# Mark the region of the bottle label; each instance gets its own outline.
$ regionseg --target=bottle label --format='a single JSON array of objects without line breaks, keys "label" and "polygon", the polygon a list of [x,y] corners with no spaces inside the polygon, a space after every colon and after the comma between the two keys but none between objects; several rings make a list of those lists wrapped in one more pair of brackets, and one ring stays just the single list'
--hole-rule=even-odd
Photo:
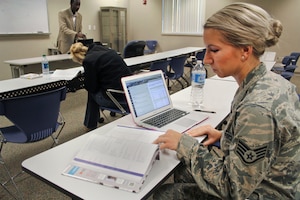
[{"label": "bottle label", "polygon": [[43,63],[43,69],[48,69],[49,68],[49,64],[47,63]]},{"label": "bottle label", "polygon": [[192,75],[192,80],[196,83],[200,84],[204,84],[205,83],[205,79],[206,75],[201,73],[202,74],[198,74],[194,73]]}]

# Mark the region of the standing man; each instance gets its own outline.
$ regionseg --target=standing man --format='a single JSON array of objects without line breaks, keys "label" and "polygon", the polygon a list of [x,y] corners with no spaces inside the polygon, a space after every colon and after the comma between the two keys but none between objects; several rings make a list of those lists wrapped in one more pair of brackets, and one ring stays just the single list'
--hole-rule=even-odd
[{"label": "standing man", "polygon": [[80,0],[70,0],[70,8],[60,11],[58,15],[59,19],[59,32],[57,40],[58,49],[60,53],[68,53],[69,50],[71,45],[78,39],[84,39],[87,37],[81,32],[82,30],[82,16],[78,11],[80,7]]}]

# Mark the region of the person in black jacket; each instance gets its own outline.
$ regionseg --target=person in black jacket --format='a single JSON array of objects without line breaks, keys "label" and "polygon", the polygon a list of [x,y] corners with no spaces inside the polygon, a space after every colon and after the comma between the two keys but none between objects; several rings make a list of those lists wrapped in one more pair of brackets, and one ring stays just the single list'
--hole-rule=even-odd
[{"label": "person in black jacket", "polygon": [[[106,94],[106,89],[113,89],[122,90],[121,78],[132,74],[130,70],[120,55],[118,55],[116,51],[105,47],[101,45],[92,44],[88,47],[84,46],[82,43],[78,42],[71,46],[70,51],[73,61],[77,62],[83,65],[84,69],[84,82],[85,88],[88,92],[88,98],[84,123],[85,126],[90,129],[93,129],[97,127],[97,123],[100,119],[99,105],[107,107],[113,107],[117,108],[116,106],[109,98]],[[114,95],[114,96],[122,106],[128,110],[127,100],[123,94]]]}]

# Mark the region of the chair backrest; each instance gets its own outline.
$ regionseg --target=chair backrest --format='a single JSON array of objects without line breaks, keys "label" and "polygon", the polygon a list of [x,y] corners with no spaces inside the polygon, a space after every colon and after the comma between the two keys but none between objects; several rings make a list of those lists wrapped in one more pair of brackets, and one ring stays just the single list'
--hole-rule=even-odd
[{"label": "chair backrest", "polygon": [[125,45],[127,46],[124,47],[123,56],[124,58],[128,58],[137,56],[141,56],[144,55],[144,51],[146,44],[146,42],[145,41],[133,40],[135,41],[131,41]]},{"label": "chair backrest", "polygon": [[187,57],[187,55],[182,55],[180,56],[174,57],[171,59],[169,64],[171,68],[174,72],[174,77],[172,77],[176,79],[179,78],[183,75],[184,71],[184,65],[186,61]]},{"label": "chair backrest", "polygon": [[293,65],[296,65],[298,60],[300,56],[300,52],[293,52],[289,55],[292,56],[294,56],[294,58],[292,62]]},{"label": "chair backrest", "polygon": [[196,53],[196,59],[198,60],[202,60],[203,61],[206,51],[206,49],[204,49],[201,51]]},{"label": "chair backrest", "polygon": [[147,49],[143,52],[150,54],[150,53],[154,53],[156,49],[157,43],[158,43],[157,40],[146,40],[145,43],[146,41],[146,45],[148,49]]},{"label": "chair backrest", "polygon": [[297,67],[297,65],[291,65],[293,64],[289,65],[285,67],[285,71],[294,73],[294,72]]},{"label": "chair backrest", "polygon": [[66,95],[66,87],[61,88],[57,89],[40,93],[6,99],[0,101],[0,115],[3,115],[7,118],[19,129],[25,133],[27,138],[27,142],[32,142],[40,140],[50,136],[57,128],[57,122],[59,114],[60,106],[60,102],[65,99]]},{"label": "chair backrest", "polygon": [[284,56],[282,60],[282,64],[285,66],[287,66],[291,64],[293,59],[295,59],[295,57],[293,56]]},{"label": "chair backrest", "polygon": [[167,59],[163,60],[160,60],[152,62],[150,66],[150,71],[161,70],[163,70],[161,71],[165,74],[167,72],[167,68],[169,64],[169,60],[165,60]]}]

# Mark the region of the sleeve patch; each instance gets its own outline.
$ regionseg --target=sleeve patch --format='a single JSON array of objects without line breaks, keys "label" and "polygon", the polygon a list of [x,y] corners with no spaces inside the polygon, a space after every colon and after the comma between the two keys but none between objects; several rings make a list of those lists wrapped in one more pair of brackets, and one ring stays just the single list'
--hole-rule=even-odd
[{"label": "sleeve patch", "polygon": [[252,149],[242,141],[240,139],[235,150],[235,152],[241,160],[245,165],[251,165],[260,160],[264,158],[265,158],[267,152],[268,146],[269,145],[264,145],[263,147],[255,148],[257,149]]}]

